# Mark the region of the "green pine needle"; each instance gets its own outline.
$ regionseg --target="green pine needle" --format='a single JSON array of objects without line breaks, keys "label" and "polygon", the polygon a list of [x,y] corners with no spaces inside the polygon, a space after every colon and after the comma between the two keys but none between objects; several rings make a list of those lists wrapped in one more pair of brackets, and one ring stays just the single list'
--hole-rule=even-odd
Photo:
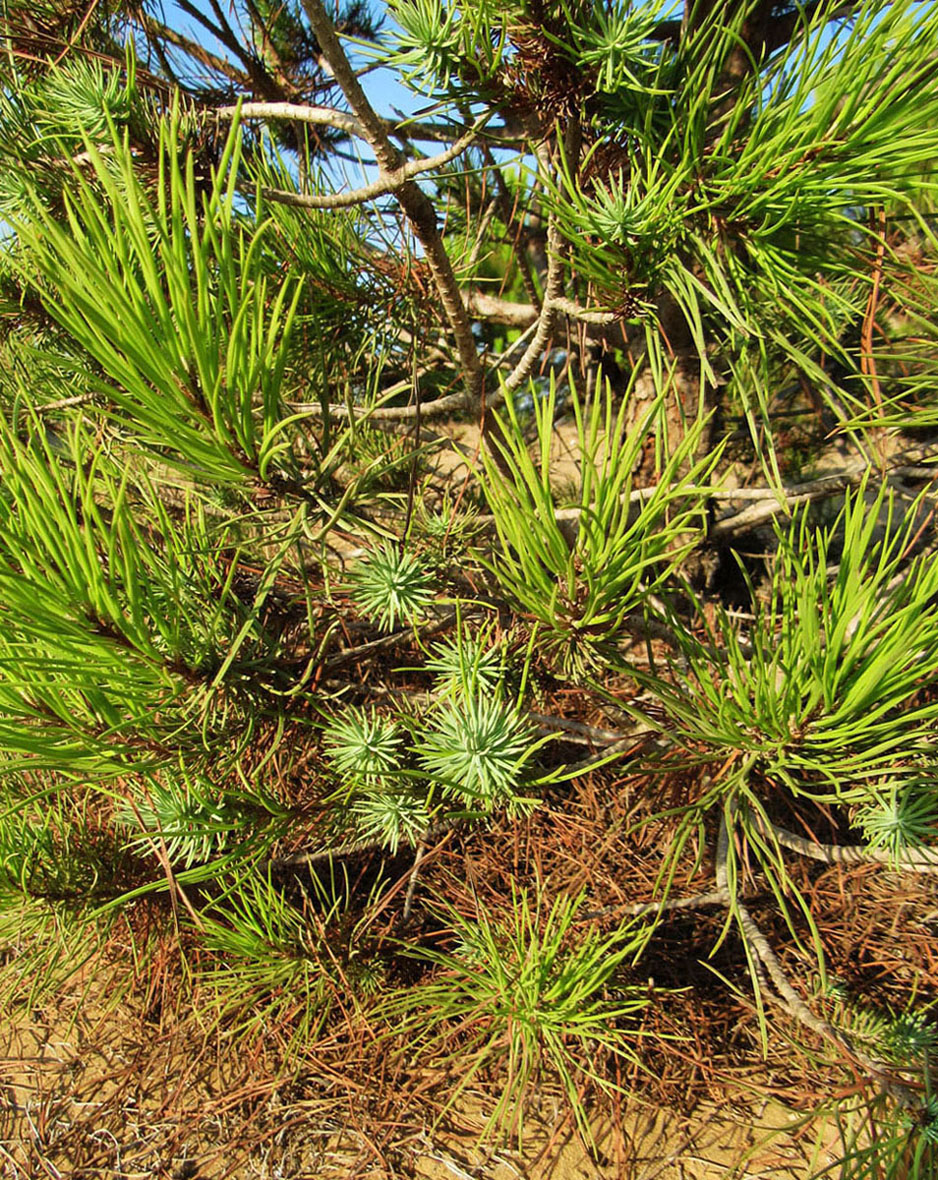
[{"label": "green pine needle", "polygon": [[358,608],[377,623],[383,631],[392,631],[400,623],[414,624],[422,617],[432,600],[432,576],[415,554],[401,551],[395,543],[385,542],[369,554],[352,573],[352,598]]}]

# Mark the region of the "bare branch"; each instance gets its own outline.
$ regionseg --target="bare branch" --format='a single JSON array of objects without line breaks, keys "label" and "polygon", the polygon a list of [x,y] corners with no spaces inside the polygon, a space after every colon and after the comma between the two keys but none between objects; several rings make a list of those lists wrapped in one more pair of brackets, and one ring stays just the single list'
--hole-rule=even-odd
[{"label": "bare branch", "polygon": [[[396,190],[395,195],[423,247],[444,309],[455,337],[468,398],[472,405],[478,404],[482,393],[483,373],[472,331],[472,325],[458,287],[452,265],[440,235],[433,203],[413,180],[407,180]],[[391,144],[383,122],[371,106],[347,58],[321,0],[303,0],[303,5],[315,35],[376,157],[381,174],[395,173],[404,163],[401,153]]]},{"label": "bare branch", "polygon": [[[858,486],[869,471],[867,463],[855,462],[839,472],[797,485],[783,485],[780,491],[784,494],[781,503],[777,492],[770,488],[741,490],[725,494],[724,498],[753,499],[761,501],[734,515],[715,524],[709,533],[711,540],[718,540],[763,526],[779,515],[787,513],[797,506],[817,500],[832,497],[849,488]],[[923,447],[895,455],[885,474],[895,478],[921,478],[915,465],[925,459],[938,457],[938,447]],[[938,474],[937,468],[932,474]]]},{"label": "bare branch", "polygon": [[[300,851],[280,857],[271,858],[271,865],[278,868],[309,866],[350,857],[359,854],[372,852],[387,851],[385,842],[381,840],[366,839],[315,851]],[[414,871],[418,867],[430,842],[451,831],[462,823],[462,820],[448,820],[433,824],[427,829],[418,847],[419,860],[415,858]]]},{"label": "bare branch", "polygon": [[499,399],[506,393],[511,393],[517,390],[529,377],[542,354],[551,336],[555,312],[553,300],[562,282],[562,265],[559,253],[560,239],[553,220],[548,228],[549,254],[549,265],[547,281],[547,296],[544,301],[538,319],[535,333],[523,355],[509,375],[505,378]]},{"label": "bare branch", "polygon": [[[331,108],[284,102],[248,102],[240,105],[240,114],[243,119],[280,119],[293,122],[301,122],[321,126],[328,126],[363,139],[365,135],[360,123],[353,117],[343,112]],[[215,109],[215,113],[219,118],[234,119],[239,113],[239,106],[228,106]]]},{"label": "bare branch", "polygon": [[[753,957],[763,965],[779,998],[787,1010],[803,1025],[823,1038],[834,1043],[873,1075],[895,1097],[905,1105],[914,1107],[921,1105],[919,1098],[908,1086],[897,1080],[889,1070],[888,1065],[864,1053],[849,1034],[814,1013],[792,986],[779,961],[762,931],[744,904],[735,896],[728,901],[732,912],[737,919],[741,933]],[[730,840],[725,813],[721,817],[716,860],[716,878],[719,889],[728,889],[727,861]]]},{"label": "bare branch", "polygon": [[60,399],[40,405],[32,407],[33,412],[40,415],[91,403],[97,399],[99,394],[91,392],[84,393]]},{"label": "bare branch", "polygon": [[474,317],[510,327],[527,328],[535,324],[539,316],[538,308],[532,304],[513,302],[478,291],[470,291],[466,296],[468,311]]},{"label": "bare branch", "polygon": [[[534,304],[513,302],[480,291],[467,293],[467,306],[471,314],[478,318],[511,327],[526,328],[536,324],[542,314]],[[606,327],[616,322],[617,317],[610,313],[581,307],[575,300],[559,296],[551,301],[551,310],[579,322]]]},{"label": "bare branch", "polygon": [[[302,122],[323,126],[329,126],[367,141],[368,137],[360,122],[353,116],[333,108],[286,102],[248,102],[241,105],[241,117],[245,119],[279,119],[292,122]],[[412,121],[401,122],[377,116],[387,136],[409,140],[423,140],[450,143],[459,129],[443,124],[435,124]],[[217,109],[215,113],[219,118],[232,119],[237,114],[238,106],[225,106]]]},{"label": "bare branch", "polygon": [[[564,242],[555,212],[548,215],[547,240],[548,264],[543,302],[534,335],[525,352],[511,373],[503,381],[500,395],[514,392],[527,380],[551,336],[554,318],[563,299],[563,258]],[[570,167],[575,170],[580,148],[580,129],[577,119],[571,119],[562,144],[556,150],[562,150]],[[546,176],[552,168],[552,161],[546,145],[542,143],[536,148],[542,175]]]},{"label": "bare branch", "polygon": [[563,273],[562,254],[563,243],[555,215],[551,214],[548,223],[548,267],[544,298],[534,334],[524,353],[512,371],[503,381],[499,397],[512,393],[523,385],[530,375],[549,341],[556,312],[554,302],[562,296]]},{"label": "bare branch", "polygon": [[552,305],[555,311],[567,317],[583,323],[604,327],[608,327],[617,322],[618,317],[614,314],[593,309],[583,308],[574,300],[562,297],[552,299]]},{"label": "bare branch", "polygon": [[585,742],[600,745],[607,745],[622,741],[628,736],[618,731],[607,730],[559,717],[532,712],[527,714],[528,718],[540,727],[555,730],[560,730],[578,737]]},{"label": "bare branch", "polygon": [[714,891],[697,894],[681,898],[643,903],[628,903],[620,905],[610,905],[597,910],[588,911],[578,916],[578,921],[584,921],[611,914],[623,914],[627,916],[638,916],[648,914],[656,915],[673,911],[698,909],[713,906],[726,906],[729,901],[728,891],[719,889]]},{"label": "bare branch", "polygon": [[430,832],[429,827],[417,846],[414,862],[410,875],[403,910],[403,918],[405,922],[409,919],[415,894],[419,870],[424,857],[429,840]]},{"label": "bare branch", "polygon": [[[345,403],[331,403],[323,407],[321,403],[296,403],[290,402],[290,410],[306,412],[311,417],[322,417],[326,414],[337,420],[346,420],[353,417],[357,422],[377,421],[411,421],[417,416],[417,410],[414,404],[358,410],[350,409]],[[466,401],[464,392],[446,395],[429,402],[421,402],[420,415],[422,419],[437,418],[465,407]],[[410,387],[411,382],[400,382],[397,386],[393,387],[394,391],[403,390]]]},{"label": "bare branch", "polygon": [[769,832],[781,845],[804,856],[829,864],[851,864],[874,863],[886,865],[896,870],[930,874],[938,874],[938,849],[927,847],[910,848],[897,856],[883,849],[851,845],[842,846],[818,843],[771,824]]},{"label": "bare branch", "polygon": [[317,209],[343,208],[363,203],[388,193],[397,193],[416,176],[440,168],[453,161],[469,147],[488,116],[486,115],[451,147],[433,157],[410,161],[394,171],[384,172],[372,183],[357,189],[333,194],[304,194],[275,189],[264,189],[263,193],[268,198],[290,206]]}]

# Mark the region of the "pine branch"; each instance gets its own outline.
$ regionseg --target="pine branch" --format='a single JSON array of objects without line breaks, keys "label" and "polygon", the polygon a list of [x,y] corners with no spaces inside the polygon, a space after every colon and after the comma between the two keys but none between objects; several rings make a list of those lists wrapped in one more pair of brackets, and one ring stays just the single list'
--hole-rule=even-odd
[{"label": "pine branch", "polygon": [[[461,296],[451,262],[438,229],[436,211],[431,201],[413,180],[407,180],[396,190],[395,195],[423,247],[444,309],[455,337],[464,379],[466,396],[471,407],[477,405],[482,393],[483,373],[472,331],[472,324]],[[391,143],[382,121],[371,106],[347,58],[321,0],[303,0],[303,5],[319,43],[378,161],[380,176],[396,173],[403,165],[401,154]]]},{"label": "pine branch", "polygon": [[[334,108],[287,102],[247,102],[237,106],[225,106],[216,109],[215,113],[219,118],[232,119],[240,112],[241,119],[275,119],[330,127],[365,140],[369,139],[361,123],[356,118]],[[401,122],[377,116],[386,136],[407,140],[422,140],[451,143],[457,129],[443,124],[435,124],[416,121]]]},{"label": "pine branch", "polygon": [[[779,502],[778,494],[772,488],[756,489],[743,489],[723,494],[725,499],[752,499],[758,502],[736,514],[713,525],[709,533],[710,540],[719,541],[766,525],[779,515],[788,513],[797,506],[818,500],[832,497],[849,488],[858,487],[869,473],[869,464],[861,460],[848,465],[840,472],[796,485],[782,485],[783,502]],[[938,458],[938,447],[930,446],[914,448],[893,456],[884,473],[886,477],[901,478],[905,475],[921,479],[918,467],[922,462]]]},{"label": "pine branch", "polygon": [[910,847],[907,851],[897,854],[884,849],[863,846],[823,844],[800,836],[772,824],[769,833],[780,845],[807,857],[828,864],[882,864],[899,871],[929,874],[938,874],[938,849],[927,847]]},{"label": "pine branch", "polygon": [[[896,1079],[885,1063],[864,1053],[849,1034],[814,1013],[792,986],[779,961],[762,931],[744,904],[734,894],[728,903],[752,956],[763,965],[784,1007],[804,1026],[823,1038],[834,1043],[878,1079],[887,1091],[905,1106],[915,1108],[921,1105],[920,1097],[905,1084]],[[716,860],[716,878],[718,889],[729,893],[727,864],[730,840],[725,812],[721,817]]]},{"label": "pine branch", "polygon": [[411,161],[401,165],[397,170],[385,172],[370,184],[354,190],[330,194],[306,194],[266,188],[261,191],[267,198],[295,207],[315,209],[328,209],[345,208],[365,203],[380,196],[391,193],[399,194],[416,176],[438,169],[458,158],[469,148],[489,117],[486,113],[471,129],[449,148],[435,156]]}]

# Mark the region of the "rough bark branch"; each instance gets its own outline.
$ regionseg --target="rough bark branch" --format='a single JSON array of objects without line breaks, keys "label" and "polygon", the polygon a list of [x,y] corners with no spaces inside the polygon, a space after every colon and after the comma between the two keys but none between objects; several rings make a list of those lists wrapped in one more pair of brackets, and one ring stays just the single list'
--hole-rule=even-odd
[{"label": "rough bark branch", "polygon": [[338,111],[332,108],[285,102],[245,102],[239,107],[235,105],[217,108],[214,113],[221,119],[234,119],[240,113],[241,119],[275,119],[292,122],[299,122],[329,127],[365,140],[365,134],[358,120],[344,112]]},{"label": "rough bark branch", "polygon": [[532,304],[511,301],[479,291],[469,291],[466,296],[468,311],[474,317],[505,326],[519,328],[528,328],[537,322],[540,310]]}]

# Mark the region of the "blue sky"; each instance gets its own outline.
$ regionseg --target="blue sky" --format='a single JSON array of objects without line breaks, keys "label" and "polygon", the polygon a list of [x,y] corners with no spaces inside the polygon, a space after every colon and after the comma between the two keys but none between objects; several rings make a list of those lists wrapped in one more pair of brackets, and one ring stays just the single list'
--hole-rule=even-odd
[{"label": "blue sky", "polygon": [[[393,117],[397,112],[405,116],[416,115],[424,102],[399,82],[395,73],[385,69],[375,69],[362,79],[362,84],[372,104],[379,113]],[[376,167],[371,159],[366,145],[353,141],[349,146],[349,154],[359,151],[365,153],[358,164],[334,158],[330,160],[329,167],[340,186],[357,187],[374,179],[376,175]],[[166,23],[198,41],[208,49],[222,57],[230,56],[222,46],[201,26],[178,8],[173,0],[163,0],[164,18]],[[193,5],[213,19],[208,0],[192,0]],[[347,50],[357,66],[367,65],[364,57],[357,57],[353,46],[347,44]],[[374,14],[385,13],[385,5],[373,2],[370,7]],[[383,28],[393,27],[393,23],[385,16]],[[336,105],[344,105],[341,99],[335,100]]]},{"label": "blue sky", "polygon": [[[408,115],[416,113],[421,102],[405,87],[399,83],[393,72],[384,69],[371,72],[363,82],[366,92],[376,109],[385,114],[392,114],[396,109]],[[173,0],[163,0],[166,23],[195,38],[207,48],[221,56],[228,56],[225,50],[205,30],[179,9]],[[211,10],[207,0],[192,0],[192,4],[211,17]],[[386,7],[382,4],[371,3],[370,8],[375,13],[383,13]],[[384,28],[393,27],[393,23],[385,16]]]}]

